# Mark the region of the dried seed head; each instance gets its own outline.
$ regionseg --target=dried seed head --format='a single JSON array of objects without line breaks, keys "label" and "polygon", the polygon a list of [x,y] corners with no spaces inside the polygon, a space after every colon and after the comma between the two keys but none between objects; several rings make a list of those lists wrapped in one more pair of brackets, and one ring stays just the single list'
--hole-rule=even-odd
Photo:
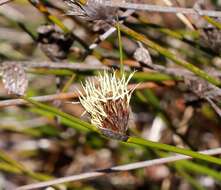
[{"label": "dried seed head", "polygon": [[101,20],[109,22],[111,22],[113,21],[115,16],[116,16],[117,8],[113,8],[104,6],[103,3],[106,0],[88,0],[83,3],[81,1],[77,0],[66,0],[66,2],[70,8],[69,12],[67,13],[70,15],[74,15],[79,16],[90,21],[96,21]]},{"label": "dried seed head", "polygon": [[85,94],[84,96],[80,91],[81,96],[80,97],[80,101],[85,110],[90,114],[91,118],[91,123],[100,129],[102,133],[106,136],[120,140],[126,140],[127,138],[126,132],[127,132],[130,113],[130,109],[129,104],[131,97],[131,95],[134,89],[130,90],[129,91],[127,87],[130,80],[134,73],[130,74],[127,80],[124,74],[121,78],[117,78],[116,71],[110,74],[105,71],[103,75],[99,74],[97,78],[97,83],[93,80],[87,80],[83,86],[82,84]]},{"label": "dried seed head", "polygon": [[42,50],[48,57],[54,61],[59,61],[67,58],[67,56],[72,45],[74,41],[74,38],[72,34],[65,34],[61,31],[56,26],[52,25],[43,25],[38,28],[38,36],[37,41],[39,45]]},{"label": "dried seed head", "polygon": [[11,63],[4,63],[2,67],[2,80],[5,88],[7,89],[8,93],[18,95],[24,95],[26,90],[28,86],[28,80],[26,74],[22,65],[21,64]]},{"label": "dried seed head", "polygon": [[216,52],[219,53],[221,52],[221,34],[220,29],[219,29],[215,27],[206,27],[208,28],[204,28],[198,31],[200,31],[200,38],[201,42],[207,46],[208,47],[209,47]]},{"label": "dried seed head", "polygon": [[[199,13],[194,20],[195,20],[195,24],[198,29],[200,36],[200,43],[205,46],[208,47],[209,47],[215,52],[220,53],[221,51],[221,34],[220,29],[211,24],[207,22],[200,16],[200,11],[204,9],[207,9],[205,8],[209,6],[206,4],[210,2],[209,1],[201,0],[197,0],[193,7],[196,11],[198,11]],[[219,18],[213,18],[214,21],[221,23],[221,18],[217,17]]]},{"label": "dried seed head", "polygon": [[142,44],[143,43],[138,42],[139,47],[137,48],[134,54],[135,61],[136,60],[139,62],[141,62],[145,64],[146,65],[151,65],[153,64],[152,61],[150,54],[148,50],[148,49],[145,48]]}]

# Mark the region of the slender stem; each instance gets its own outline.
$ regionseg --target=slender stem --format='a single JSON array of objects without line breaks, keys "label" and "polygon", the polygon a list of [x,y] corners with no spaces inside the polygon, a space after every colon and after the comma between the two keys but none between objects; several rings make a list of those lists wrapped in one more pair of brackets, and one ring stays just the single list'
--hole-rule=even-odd
[{"label": "slender stem", "polygon": [[[151,166],[173,162],[180,160],[192,159],[190,157],[182,155],[175,155],[173,156],[162,158],[138,162],[113,167],[101,170],[98,170],[90,172],[74,175],[60,178],[44,182],[37,183],[28,185],[22,186],[16,189],[17,190],[25,190],[36,189],[45,187],[58,184],[83,180],[95,178],[115,172],[119,172],[133,170]],[[221,148],[207,150],[200,152],[204,155],[211,155],[220,154],[221,152]],[[220,180],[221,174],[218,179]]]},{"label": "slender stem", "polygon": [[78,125],[86,128],[92,131],[97,132],[98,132],[97,128],[94,126],[77,118],[76,118],[73,116],[69,114],[65,113],[61,111],[56,108],[49,106],[46,105],[36,101],[28,97],[25,97],[24,95],[23,99],[27,101],[28,102],[29,102],[37,107],[38,107],[53,113],[58,116],[60,116],[64,118],[69,120]]},{"label": "slender stem", "polygon": [[[105,33],[101,35],[97,38],[95,40],[89,47],[90,50],[92,50],[96,48],[100,42],[104,41],[105,40],[114,33],[117,29],[117,28],[113,26],[114,27],[110,27]],[[133,10],[128,10],[124,12],[121,17],[125,18],[124,19],[120,21],[118,21],[122,24],[126,18],[132,15],[135,11]]]},{"label": "slender stem", "polygon": [[15,64],[19,64],[23,66],[28,69],[32,68],[41,69],[39,68],[58,69],[65,69],[75,71],[82,71],[99,70],[108,69],[108,67],[104,65],[101,64],[97,65],[91,65],[83,63],[76,63],[76,62],[72,64],[71,62],[64,61],[57,63],[58,62],[46,61],[37,61],[33,60],[31,61],[5,61],[0,63],[0,66],[4,65]]},{"label": "slender stem", "polygon": [[48,7],[44,6],[44,4],[39,1],[31,0],[29,0],[30,3],[36,7],[39,11],[45,15],[45,17],[53,23],[55,24],[62,29],[64,33],[69,33],[70,31],[57,17],[51,14],[50,13],[47,8]]},{"label": "slender stem", "polygon": [[[40,102],[48,102],[56,100],[66,100],[80,97],[77,89],[80,89],[82,88],[78,85],[76,85],[77,90],[74,90],[71,92],[55,94],[40,96],[32,97],[33,100]],[[0,108],[6,107],[13,106],[25,105],[29,103],[23,99],[19,98],[18,99],[4,100],[0,101]],[[138,87],[137,85],[138,84],[131,84],[127,87],[130,89],[134,89],[136,85],[137,87],[136,89],[144,89],[149,88],[151,89],[160,87],[158,85],[152,82],[143,82],[145,83],[140,83]]]},{"label": "slender stem", "polygon": [[120,25],[120,30],[126,34],[130,36],[136,40],[140,41],[146,45],[160,53],[173,61],[177,64],[185,68],[194,73],[198,76],[215,85],[221,87],[221,81],[214,77],[209,75],[204,71],[200,69],[194,65],[188,62],[177,57],[177,55],[176,55],[165,48],[162,47],[156,43],[147,38],[146,36],[142,35],[127,27],[122,25]]},{"label": "slender stem", "polygon": [[[51,177],[46,175],[33,172],[24,167],[23,165],[16,161],[11,158],[11,157],[1,150],[0,151],[0,160],[1,160],[7,163],[11,166],[13,166],[16,171],[17,169],[16,173],[18,170],[22,173],[35,179],[42,181],[51,179]],[[6,165],[4,166],[6,167]],[[6,169],[8,168],[4,168]]]},{"label": "slender stem", "polygon": [[221,23],[219,22],[218,22],[212,18],[211,18],[207,16],[203,16],[204,19],[211,24],[221,30]]},{"label": "slender stem", "polygon": [[182,165],[182,168],[191,172],[200,173],[206,175],[208,175],[219,181],[221,181],[221,177],[220,173],[211,168],[206,167],[202,165],[191,162],[188,162],[184,160],[180,161],[179,161],[175,164],[180,165]]},{"label": "slender stem", "polygon": [[220,165],[221,165],[221,159],[213,157],[196,152],[187,149],[176,147],[171,145],[159,143],[158,142],[154,142],[144,139],[136,137],[129,137],[127,141],[129,143],[140,145],[156,149],[173,152],[189,156],[193,158],[195,158],[199,159],[213,163]]},{"label": "slender stem", "polygon": [[[184,14],[180,13],[175,14],[177,15],[177,16],[181,21],[182,22],[190,29],[193,30],[195,30],[194,26],[192,24],[188,18],[188,16],[187,18]],[[171,7],[173,7],[173,3],[169,0],[162,0],[165,4]]]},{"label": "slender stem", "polygon": [[73,74],[68,80],[63,87],[61,91],[63,93],[68,92],[69,87],[72,85],[74,80],[76,76],[76,74]]},{"label": "slender stem", "polygon": [[[172,13],[180,13],[189,15],[190,14],[199,14],[195,9],[191,8],[172,7],[165,6],[155,5],[140,3],[135,3],[117,2],[108,1],[104,1],[103,4],[110,7],[116,7],[128,9],[137,10],[149,11],[153,12]],[[221,13],[220,11],[206,10],[200,10],[200,14],[200,15],[204,15],[214,17],[221,17]]]},{"label": "slender stem", "polygon": [[120,24],[118,20],[117,22],[117,26],[118,40],[119,49],[120,59],[120,71],[122,77],[124,73],[123,55],[123,52],[122,41],[120,28]]},{"label": "slender stem", "polygon": [[21,170],[20,170],[12,165],[10,164],[1,162],[0,165],[0,170],[6,172],[16,174],[22,174]]},{"label": "slender stem", "polygon": [[190,175],[184,171],[182,170],[184,169],[177,164],[176,166],[175,164],[176,171],[177,169],[178,175],[179,175],[183,178],[190,184],[192,185],[192,188],[193,186],[195,190],[206,190],[200,183],[197,179],[194,179],[196,178]]},{"label": "slender stem", "polygon": [[[190,157],[199,159],[213,163],[220,165],[221,165],[221,159],[206,155],[196,152],[186,149],[166,144],[158,143],[159,142],[154,142],[144,139],[136,137],[129,137],[127,141],[127,143],[135,144],[144,146],[156,149],[165,150],[163,151],[168,151],[185,155],[190,156]],[[65,113],[61,111],[56,108],[49,106],[33,100],[33,99],[27,97],[23,97],[24,99],[25,100],[29,102],[38,107],[48,111],[52,113],[56,116],[61,116],[61,117],[69,120],[76,124],[78,125],[76,126],[82,126],[82,128],[86,128],[92,131],[96,132],[100,134],[100,131],[95,126],[81,120],[72,116],[72,115]]]},{"label": "slender stem", "polygon": [[69,70],[65,69],[50,69],[42,68],[39,68],[35,69],[27,69],[28,74],[29,73],[43,75],[49,75],[64,76],[72,76],[73,74],[73,72]]}]

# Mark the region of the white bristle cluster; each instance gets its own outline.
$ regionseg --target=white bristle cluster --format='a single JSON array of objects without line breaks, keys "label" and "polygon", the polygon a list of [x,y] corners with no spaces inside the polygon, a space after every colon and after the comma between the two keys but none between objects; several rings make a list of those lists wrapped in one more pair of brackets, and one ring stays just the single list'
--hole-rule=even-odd
[{"label": "white bristle cluster", "polygon": [[104,110],[103,106],[106,102],[110,100],[114,101],[120,99],[124,100],[125,99],[126,99],[129,108],[129,104],[133,90],[128,90],[128,84],[134,73],[131,73],[127,79],[124,74],[119,78],[116,76],[116,72],[110,73],[106,71],[102,74],[95,78],[98,80],[87,80],[83,86],[82,84],[82,86],[84,90],[85,94],[84,96],[80,91],[81,96],[79,98],[82,105],[89,114],[90,114],[91,118],[91,123],[96,126],[102,128],[102,122],[104,118],[108,117],[107,113]]}]

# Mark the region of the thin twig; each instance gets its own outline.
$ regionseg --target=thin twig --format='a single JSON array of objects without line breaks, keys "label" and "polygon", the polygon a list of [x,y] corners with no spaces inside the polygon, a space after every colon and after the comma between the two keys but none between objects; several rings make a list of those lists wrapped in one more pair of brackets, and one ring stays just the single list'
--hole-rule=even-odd
[{"label": "thin twig", "polygon": [[0,6],[1,6],[12,1],[13,0],[0,0]]},{"label": "thin twig", "polygon": [[[123,8],[135,10],[140,10],[154,12],[170,13],[193,14],[200,14],[195,9],[191,8],[190,8],[172,7],[156,5],[145,4],[133,3],[112,2],[105,1],[102,3],[106,6]],[[203,16],[217,17],[221,17],[221,13],[220,11],[206,10],[201,10],[200,13]]]},{"label": "thin twig", "polygon": [[[106,32],[98,37],[89,47],[90,50],[92,50],[96,48],[100,42],[104,41],[105,40],[110,36],[117,30],[116,27],[110,27]],[[132,15],[135,11],[133,10],[128,10],[124,12],[121,16],[122,19],[123,17],[123,21],[121,18],[121,21],[118,21],[122,24],[124,22],[125,18],[126,18]]]},{"label": "thin twig", "polygon": [[67,69],[77,71],[82,71],[97,70],[101,70],[108,69],[108,67],[103,65],[92,65],[81,63],[76,63],[72,64],[69,62],[60,62],[59,64],[55,62],[48,62],[28,61],[10,61],[12,62],[9,61],[5,62],[0,63],[0,65],[9,64],[20,64],[27,68],[41,68],[58,69]]},{"label": "thin twig", "polygon": [[200,77],[212,84],[219,87],[221,86],[221,81],[216,77],[214,77],[208,74],[204,71],[200,69],[191,63],[177,57],[173,52],[169,51],[153,41],[149,39],[145,36],[140,34],[133,30],[123,25],[122,24],[120,28],[122,32],[123,32],[129,36],[130,36],[136,40],[141,42],[151,48],[155,50],[166,57],[171,60],[178,65],[179,65],[190,71]]},{"label": "thin twig", "polygon": [[[16,189],[17,190],[30,190],[34,189],[41,188],[53,185],[64,183],[76,181],[90,179],[106,175],[115,172],[119,172],[133,170],[151,166],[168,163],[181,160],[185,160],[192,159],[191,157],[183,155],[175,155],[169,157],[156,159],[152,160],[138,162],[130,164],[122,165],[109,168],[101,170],[97,170],[93,172],[89,172],[80,174],[56,179],[44,182],[37,183],[28,185],[22,186]],[[212,155],[221,154],[221,148],[215,148],[217,149],[212,149],[198,152],[207,155]]]},{"label": "thin twig", "polygon": [[220,118],[221,116],[221,109],[217,106],[219,105],[216,105],[212,99],[208,97],[204,98],[209,102],[211,106],[216,112],[219,116]]},{"label": "thin twig", "polygon": [[[65,100],[69,99],[78,98],[79,96],[78,90],[77,89],[81,90],[81,89],[80,85],[74,85],[76,86],[76,90],[72,91],[72,92],[49,95],[42,96],[32,97],[32,99],[41,102],[48,102],[56,100]],[[11,100],[6,100],[0,101],[0,108],[8,107],[10,106],[14,106],[25,105],[29,103],[22,99],[13,99]],[[158,87],[158,85],[152,82],[144,82],[146,83],[141,83],[137,86],[138,85],[136,84],[132,84],[127,88],[133,89],[137,85],[136,89],[156,88]]]},{"label": "thin twig", "polygon": [[[192,24],[189,20],[185,15],[181,13],[178,13],[176,14],[177,16],[189,29],[194,30],[195,30],[194,26]],[[163,0],[164,3],[168,6],[172,7],[173,5],[173,3],[169,0]]]}]

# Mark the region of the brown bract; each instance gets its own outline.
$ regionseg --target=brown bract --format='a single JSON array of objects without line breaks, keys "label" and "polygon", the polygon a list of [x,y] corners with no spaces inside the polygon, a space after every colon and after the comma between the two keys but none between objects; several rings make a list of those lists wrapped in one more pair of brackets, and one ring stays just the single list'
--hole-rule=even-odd
[{"label": "brown bract", "polygon": [[128,100],[119,98],[119,99],[112,101],[114,100],[109,100],[105,103],[103,105],[104,110],[107,114],[107,117],[103,119],[102,124],[101,132],[105,135],[111,138],[114,138],[120,140],[125,140],[128,138],[126,134],[126,133],[128,129],[128,124],[130,112],[129,105],[128,106],[127,101]]}]

